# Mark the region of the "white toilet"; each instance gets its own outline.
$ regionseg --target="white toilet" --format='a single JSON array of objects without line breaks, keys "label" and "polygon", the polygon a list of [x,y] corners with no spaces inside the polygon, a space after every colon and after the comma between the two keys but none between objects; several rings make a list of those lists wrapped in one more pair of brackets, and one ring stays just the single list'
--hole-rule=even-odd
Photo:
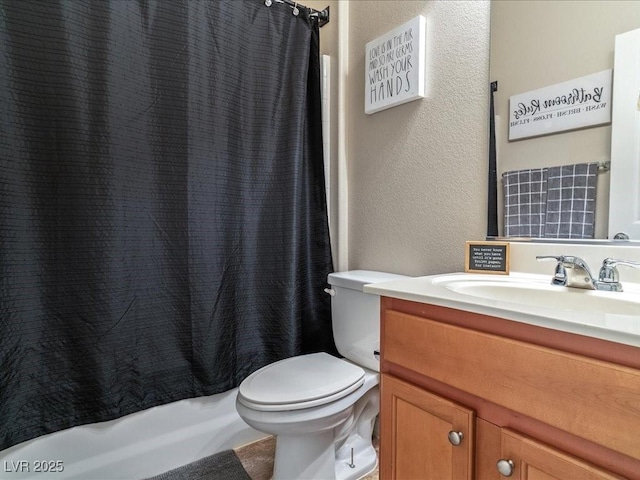
[{"label": "white toilet", "polygon": [[258,430],[277,437],[273,480],[295,480],[300,479],[331,480],[358,479],[372,471],[378,462],[372,442],[373,427],[379,410],[379,297],[362,291],[365,284],[387,281],[406,277],[398,275],[371,271],[357,270],[330,274],[327,281],[331,285],[333,333],[338,352],[346,358],[340,359],[325,353],[318,353],[293,357],[265,366],[245,379],[240,386],[236,402],[237,411],[246,423]]}]

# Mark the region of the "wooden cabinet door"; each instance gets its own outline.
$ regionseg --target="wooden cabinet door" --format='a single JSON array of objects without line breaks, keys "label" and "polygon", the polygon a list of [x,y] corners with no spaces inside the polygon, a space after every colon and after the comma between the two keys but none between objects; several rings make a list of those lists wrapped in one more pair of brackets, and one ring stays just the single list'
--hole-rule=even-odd
[{"label": "wooden cabinet door", "polygon": [[503,460],[510,460],[513,464],[513,470],[511,478],[523,480],[624,480],[622,478],[577,458],[504,428],[502,434],[501,451]]},{"label": "wooden cabinet door", "polygon": [[[381,433],[380,476],[381,480],[471,480],[473,476],[474,427],[475,421],[474,412],[445,399],[384,373],[381,382]],[[454,446],[449,439],[449,432],[462,432],[462,440],[458,446]]]}]

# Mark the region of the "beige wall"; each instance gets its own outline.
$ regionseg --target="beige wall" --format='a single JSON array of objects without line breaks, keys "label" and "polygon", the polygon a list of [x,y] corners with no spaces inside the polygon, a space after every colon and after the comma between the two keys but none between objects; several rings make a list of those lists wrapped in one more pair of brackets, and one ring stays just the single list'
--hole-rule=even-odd
[{"label": "beige wall", "polygon": [[[349,58],[347,112],[347,150],[349,185],[349,269],[362,268],[417,275],[464,270],[464,241],[483,239],[486,231],[486,170],[488,150],[488,85],[489,3],[476,1],[354,1],[349,2]],[[365,44],[420,14],[426,17],[426,98],[395,107],[370,115],[364,115],[364,62]]]},{"label": "beige wall", "polygon": [[[486,171],[488,148],[489,3],[484,1],[425,1],[309,0],[305,4],[319,10],[330,5],[331,22],[321,29],[321,52],[332,55],[332,148],[332,181],[335,207],[340,148],[344,148],[348,182],[348,264],[341,269],[371,269],[414,275],[421,275],[464,270],[464,241],[483,239],[486,231]],[[426,98],[369,115],[364,115],[364,62],[365,44],[420,14],[425,15],[427,32]],[[338,117],[338,95],[340,83],[345,92],[345,125],[341,124]],[[337,210],[332,211],[332,233],[344,235],[337,227]],[[337,145],[341,127],[344,131],[346,145]],[[347,32],[340,28],[341,14],[347,22]],[[347,59],[344,71],[340,71],[340,59]]]},{"label": "beige wall", "polygon": [[[615,35],[640,27],[640,1],[554,1],[544,0],[539,1],[498,1],[491,4],[491,80],[499,81],[499,89],[495,96],[497,121],[498,176],[507,171],[528,168],[610,160],[611,129],[609,125],[508,142],[509,97],[604,70],[613,68]],[[596,238],[606,238],[608,218],[609,174],[599,174],[596,219]]]}]

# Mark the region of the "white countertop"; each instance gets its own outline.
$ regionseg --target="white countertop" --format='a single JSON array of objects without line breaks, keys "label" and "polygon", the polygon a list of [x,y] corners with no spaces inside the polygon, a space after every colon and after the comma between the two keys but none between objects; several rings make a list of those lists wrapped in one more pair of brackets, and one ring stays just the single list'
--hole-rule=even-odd
[{"label": "white countertop", "polygon": [[[365,285],[364,292],[378,295],[424,303],[498,317],[518,322],[640,347],[640,308],[631,310],[632,314],[606,313],[594,311],[577,312],[556,306],[535,305],[518,303],[518,297],[508,301],[497,300],[464,294],[443,287],[438,281],[444,277],[463,280],[495,281],[500,279],[533,282],[544,288],[562,289],[569,295],[593,295],[617,295],[617,292],[598,292],[558,286],[549,286],[551,275],[512,273],[507,276],[460,273],[408,278],[373,284]],[[624,296],[640,302],[640,285],[623,283],[625,289]]]}]

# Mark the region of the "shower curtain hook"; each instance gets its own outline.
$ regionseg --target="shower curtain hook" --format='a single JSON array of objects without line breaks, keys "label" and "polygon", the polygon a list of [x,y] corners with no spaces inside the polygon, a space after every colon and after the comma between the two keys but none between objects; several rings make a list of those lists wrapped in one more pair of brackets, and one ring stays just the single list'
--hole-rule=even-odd
[{"label": "shower curtain hook", "polygon": [[299,9],[297,7],[297,2],[295,2],[293,9],[293,14],[294,16],[298,16],[299,12]]},{"label": "shower curtain hook", "polygon": [[272,0],[265,0],[265,2],[264,2],[267,7],[270,7],[272,4]]}]

